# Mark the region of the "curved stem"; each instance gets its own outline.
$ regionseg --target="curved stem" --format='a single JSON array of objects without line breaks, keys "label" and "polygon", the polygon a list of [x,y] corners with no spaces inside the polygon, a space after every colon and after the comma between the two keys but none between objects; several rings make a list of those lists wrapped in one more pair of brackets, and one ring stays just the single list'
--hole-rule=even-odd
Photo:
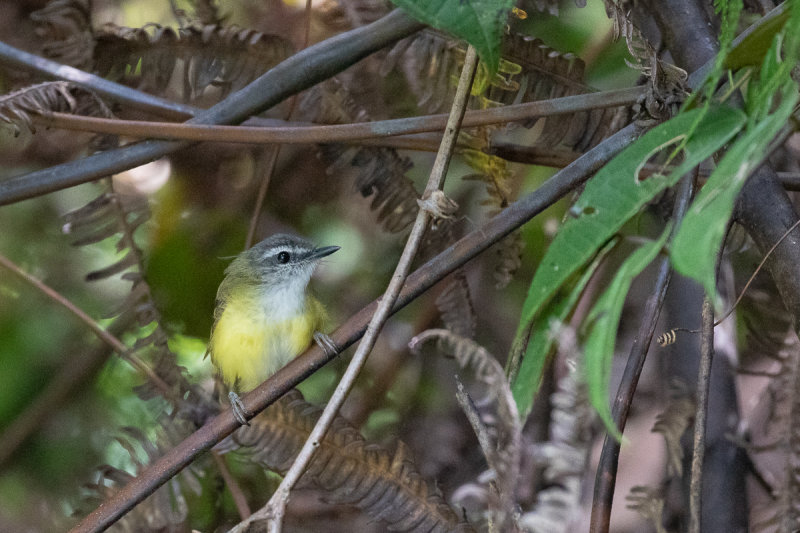
[{"label": "curved stem", "polygon": [[[209,124],[139,121],[82,116],[56,112],[36,118],[50,127],[132,137],[195,141],[224,142],[254,144],[280,143],[284,144],[345,142],[443,130],[447,123],[448,114],[440,114],[348,124],[324,125],[285,122],[282,126],[229,126]],[[583,94],[467,112],[461,127],[473,127],[507,123],[540,117],[567,114],[603,108],[632,105],[645,92],[641,86],[600,92]]]}]

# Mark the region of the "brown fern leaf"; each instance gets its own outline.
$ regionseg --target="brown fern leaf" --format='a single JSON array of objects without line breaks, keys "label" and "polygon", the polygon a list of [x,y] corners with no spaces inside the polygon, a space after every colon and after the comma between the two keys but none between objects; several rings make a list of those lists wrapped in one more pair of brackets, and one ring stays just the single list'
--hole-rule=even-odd
[{"label": "brown fern leaf", "polygon": [[[365,198],[372,197],[371,209],[376,212],[378,221],[390,233],[401,232],[408,228],[415,219],[419,208],[417,202],[419,196],[413,183],[406,175],[412,164],[410,159],[400,156],[395,150],[387,148],[357,147],[338,145],[323,145],[320,149],[323,158],[330,163],[327,172],[332,175],[355,170],[355,189]],[[309,113],[304,118],[317,123],[334,124],[367,120],[366,112],[355,104],[343,86],[337,80],[330,80],[324,84],[317,86],[306,94],[299,108]]]},{"label": "brown fern leaf", "polygon": [[[188,512],[188,507],[184,493],[186,489],[198,495],[202,489],[196,470],[191,467],[181,471],[179,475],[170,480],[127,514],[115,526],[114,531],[131,532],[147,532],[180,531],[185,529],[185,522]],[[150,441],[141,431],[135,428],[123,428],[124,435],[116,440],[128,454],[137,474],[179,442],[180,438],[174,431],[175,423],[173,419],[163,424],[155,443]],[[137,476],[109,465],[103,465],[98,468],[99,476],[98,481],[85,485],[89,492],[82,503],[92,509],[106,500]]]},{"label": "brown fern leaf", "polygon": [[684,384],[672,383],[669,390],[669,398],[664,410],[657,415],[652,431],[662,434],[665,440],[667,453],[667,473],[673,477],[681,477],[683,470],[683,448],[681,444],[681,439],[686,430],[690,427],[695,414],[695,405]]},{"label": "brown fern leaf", "polygon": [[46,115],[52,112],[59,112],[91,115],[109,117],[111,112],[101,99],[91,92],[71,82],[58,81],[38,84],[29,86],[0,97],[0,121],[12,124],[16,135],[21,132],[20,127],[24,126],[32,132],[36,132],[30,114]]},{"label": "brown fern leaf", "polygon": [[163,93],[174,76],[179,76],[183,83],[182,98],[188,101],[197,98],[210,86],[218,87],[222,97],[233,91],[240,89],[290,55],[293,51],[291,44],[284,38],[234,26],[202,25],[197,23],[176,31],[153,23],[141,28],[130,28],[107,24],[96,34],[95,69],[103,75],[115,79],[120,79],[145,91]]},{"label": "brown fern leaf", "polygon": [[522,251],[524,247],[524,243],[521,231],[518,230],[510,234],[499,242],[495,247],[495,251],[497,262],[493,272],[495,283],[495,287],[499,290],[505,288],[511,281],[522,263]]},{"label": "brown fern leaf", "polygon": [[45,7],[31,14],[31,19],[37,23],[37,34],[43,40],[42,51],[44,56],[59,62],[84,70],[91,70],[95,43],[91,22],[91,6],[89,0],[51,0]]},{"label": "brown fern leaf", "polygon": [[[341,417],[337,417],[318,449],[300,482],[324,489],[327,501],[357,506],[370,516],[385,522],[389,530],[422,532],[473,531],[469,524],[463,523],[438,493],[429,489],[416,470],[405,446],[399,442],[394,453],[366,442],[357,430]],[[240,452],[264,467],[281,473],[287,470],[319,417],[321,410],[307,403],[298,391],[291,391],[251,421],[251,425],[240,428],[233,436],[234,443],[240,447]]]},{"label": "brown fern leaf", "polygon": [[[443,287],[435,302],[445,328],[465,338],[474,338],[477,318],[464,269],[458,269],[443,282]],[[418,255],[421,260],[428,260],[456,241],[456,220],[452,217],[434,219],[425,232]],[[421,205],[425,205],[424,201],[420,201]]]},{"label": "brown fern leaf", "polygon": [[800,525],[800,506],[795,496],[800,486],[800,470],[797,465],[800,460],[800,432],[793,424],[797,424],[800,411],[800,395],[797,388],[797,373],[800,369],[800,346],[791,328],[782,348],[770,358],[774,360],[772,366],[777,368],[764,393],[760,395],[759,403],[754,409],[747,422],[752,438],[752,448],[748,450],[755,469],[769,486],[770,498],[755,506],[753,512],[755,517],[753,531],[796,531]]},{"label": "brown fern leaf", "polygon": [[637,104],[637,120],[665,120],[677,111],[686,94],[685,85],[689,74],[674,65],[661,61],[655,49],[642,34],[630,18],[630,8],[622,3],[618,3],[612,0],[604,0],[606,13],[613,22],[613,32],[615,41],[621,35],[625,38],[626,44],[633,61],[624,60],[628,66],[641,72],[648,80],[648,90]]},{"label": "brown fern leaf", "polygon": [[489,388],[488,399],[492,400],[496,406],[491,417],[481,417],[471,399],[464,391],[460,381],[457,397],[475,432],[487,463],[495,474],[491,476],[496,494],[489,498],[492,523],[496,523],[498,532],[510,530],[511,518],[514,513],[515,493],[519,474],[521,451],[522,428],[515,402],[503,368],[487,350],[473,341],[441,329],[432,329],[415,336],[408,346],[414,351],[418,351],[421,345],[429,340],[435,340],[440,351],[453,354],[460,367],[473,373],[476,379]]},{"label": "brown fern leaf", "polygon": [[445,286],[437,297],[435,302],[445,328],[462,337],[473,338],[475,334],[477,319],[464,269],[459,269],[450,276]]},{"label": "brown fern leaf", "polygon": [[660,491],[646,486],[633,486],[626,498],[628,503],[626,507],[637,512],[643,517],[653,524],[657,533],[668,533],[662,523],[663,518],[664,498]]},{"label": "brown fern leaf", "polygon": [[[135,243],[134,232],[149,218],[149,208],[146,197],[116,194],[112,187],[108,185],[107,190],[86,205],[64,215],[63,232],[72,238],[72,244],[77,246],[90,245],[109,238],[117,238],[116,249],[125,253],[122,258],[107,266],[86,274],[87,281],[98,281],[122,273],[122,279],[132,282],[131,289],[125,300],[111,316],[133,310],[139,328],[154,328],[147,336],[137,339],[132,349],[139,350],[150,348],[150,360],[155,372],[172,390],[169,397],[165,399],[193,420],[203,418],[201,411],[212,408],[200,389],[189,382],[185,368],[177,365],[175,356],[167,347],[167,335],[161,325],[161,317],[154,304],[149,286],[144,279],[142,252]],[[147,381],[135,389],[141,398],[148,399],[165,393]]]},{"label": "brown fern leaf", "polygon": [[[513,196],[509,183],[511,176],[508,162],[499,157],[485,154],[477,150],[464,150],[462,154],[467,164],[479,172],[462,177],[463,179],[480,181],[485,185],[488,197],[482,204],[494,207],[491,214],[495,215],[508,206]],[[498,290],[505,288],[510,282],[522,263],[522,250],[524,246],[521,231],[515,231],[494,246],[495,264],[493,270],[495,285]]]}]

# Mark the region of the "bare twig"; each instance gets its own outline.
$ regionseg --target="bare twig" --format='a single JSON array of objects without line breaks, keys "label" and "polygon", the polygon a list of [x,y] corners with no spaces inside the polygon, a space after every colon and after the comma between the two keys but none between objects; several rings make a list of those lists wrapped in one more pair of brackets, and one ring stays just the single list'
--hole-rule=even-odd
[{"label": "bare twig", "polygon": [[36,278],[25,272],[9,259],[0,254],[0,265],[11,271],[26,282],[69,311],[91,329],[100,339],[117,352],[119,356],[130,364],[161,390],[167,398],[172,398],[174,395],[169,386],[153,372],[151,368],[130,352],[129,348],[113,335],[104,329],[85,312],[59,293]]},{"label": "bare twig", "polygon": [[251,516],[251,512],[245,496],[238,484],[231,474],[224,457],[217,451],[212,450],[212,457],[230,493],[241,519],[246,519]]},{"label": "bare twig", "polygon": [[705,451],[705,437],[708,402],[709,386],[714,346],[714,313],[711,295],[706,295],[703,302],[702,313],[702,324],[701,355],[698,375],[696,409],[693,439],[693,451],[691,463],[689,498],[689,533],[700,533],[702,529],[701,519],[702,513],[702,474]]},{"label": "bare twig", "polygon": [[[384,324],[387,320],[405,282],[431,216],[426,210],[420,209],[392,278],[368,326],[364,337],[327,405],[290,469],[266,506],[231,531],[244,532],[253,520],[269,519],[269,531],[279,533],[290,491],[302,475],[355,381],[372,349]],[[437,190],[441,190],[452,155],[456,139],[465,110],[477,62],[477,52],[470,46],[467,53],[445,133],[431,172],[423,197]]]},{"label": "bare twig", "polygon": [[254,206],[247,232],[244,248],[249,249],[252,245],[254,240],[260,213],[276,164],[278,158],[280,154],[280,144],[266,147],[258,161],[257,167],[261,167],[262,179],[257,193],[256,202]]},{"label": "bare twig", "polygon": [[[231,126],[190,123],[157,122],[99,118],[62,113],[53,113],[37,119],[52,127],[132,137],[196,141],[206,141],[257,144],[266,143],[320,143],[345,142],[443,130],[447,123],[448,114],[440,114],[348,124],[320,125],[287,122],[280,126]],[[540,117],[567,114],[596,109],[621,106],[634,104],[644,91],[640,86],[593,93],[582,94],[467,112],[462,124],[462,128],[502,124]]]},{"label": "bare twig", "polygon": [[[278,160],[281,150],[281,143],[277,145],[267,149],[263,155],[262,162],[264,163],[263,170],[263,176],[260,184],[247,233],[244,249],[248,249],[252,246],[262,206]],[[311,4],[312,0],[307,0],[305,5],[304,22],[304,40],[301,49],[307,48],[309,44],[310,34],[311,12]],[[290,120],[296,108],[299,95],[295,94],[291,96],[288,112],[286,114],[286,121]]]}]

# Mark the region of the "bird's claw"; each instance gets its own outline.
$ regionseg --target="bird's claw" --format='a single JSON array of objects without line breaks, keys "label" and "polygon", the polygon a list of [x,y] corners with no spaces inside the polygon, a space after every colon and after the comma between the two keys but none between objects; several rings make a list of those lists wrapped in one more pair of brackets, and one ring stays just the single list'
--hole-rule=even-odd
[{"label": "bird's claw", "polygon": [[324,352],[328,356],[332,356],[337,354],[340,350],[331,337],[321,332],[314,332],[313,337],[315,342]]},{"label": "bird's claw", "polygon": [[251,426],[247,418],[254,415],[246,409],[240,397],[236,393],[231,391],[228,395],[233,413],[234,416],[240,425],[244,425]]}]

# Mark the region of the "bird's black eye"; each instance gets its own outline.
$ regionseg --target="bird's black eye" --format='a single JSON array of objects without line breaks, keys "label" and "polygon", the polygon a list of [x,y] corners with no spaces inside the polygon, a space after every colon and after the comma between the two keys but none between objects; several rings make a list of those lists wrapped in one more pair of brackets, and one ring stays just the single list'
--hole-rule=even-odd
[{"label": "bird's black eye", "polygon": [[277,254],[277,259],[279,263],[284,264],[288,263],[290,259],[290,255],[289,253],[285,251],[281,251],[281,252]]}]

